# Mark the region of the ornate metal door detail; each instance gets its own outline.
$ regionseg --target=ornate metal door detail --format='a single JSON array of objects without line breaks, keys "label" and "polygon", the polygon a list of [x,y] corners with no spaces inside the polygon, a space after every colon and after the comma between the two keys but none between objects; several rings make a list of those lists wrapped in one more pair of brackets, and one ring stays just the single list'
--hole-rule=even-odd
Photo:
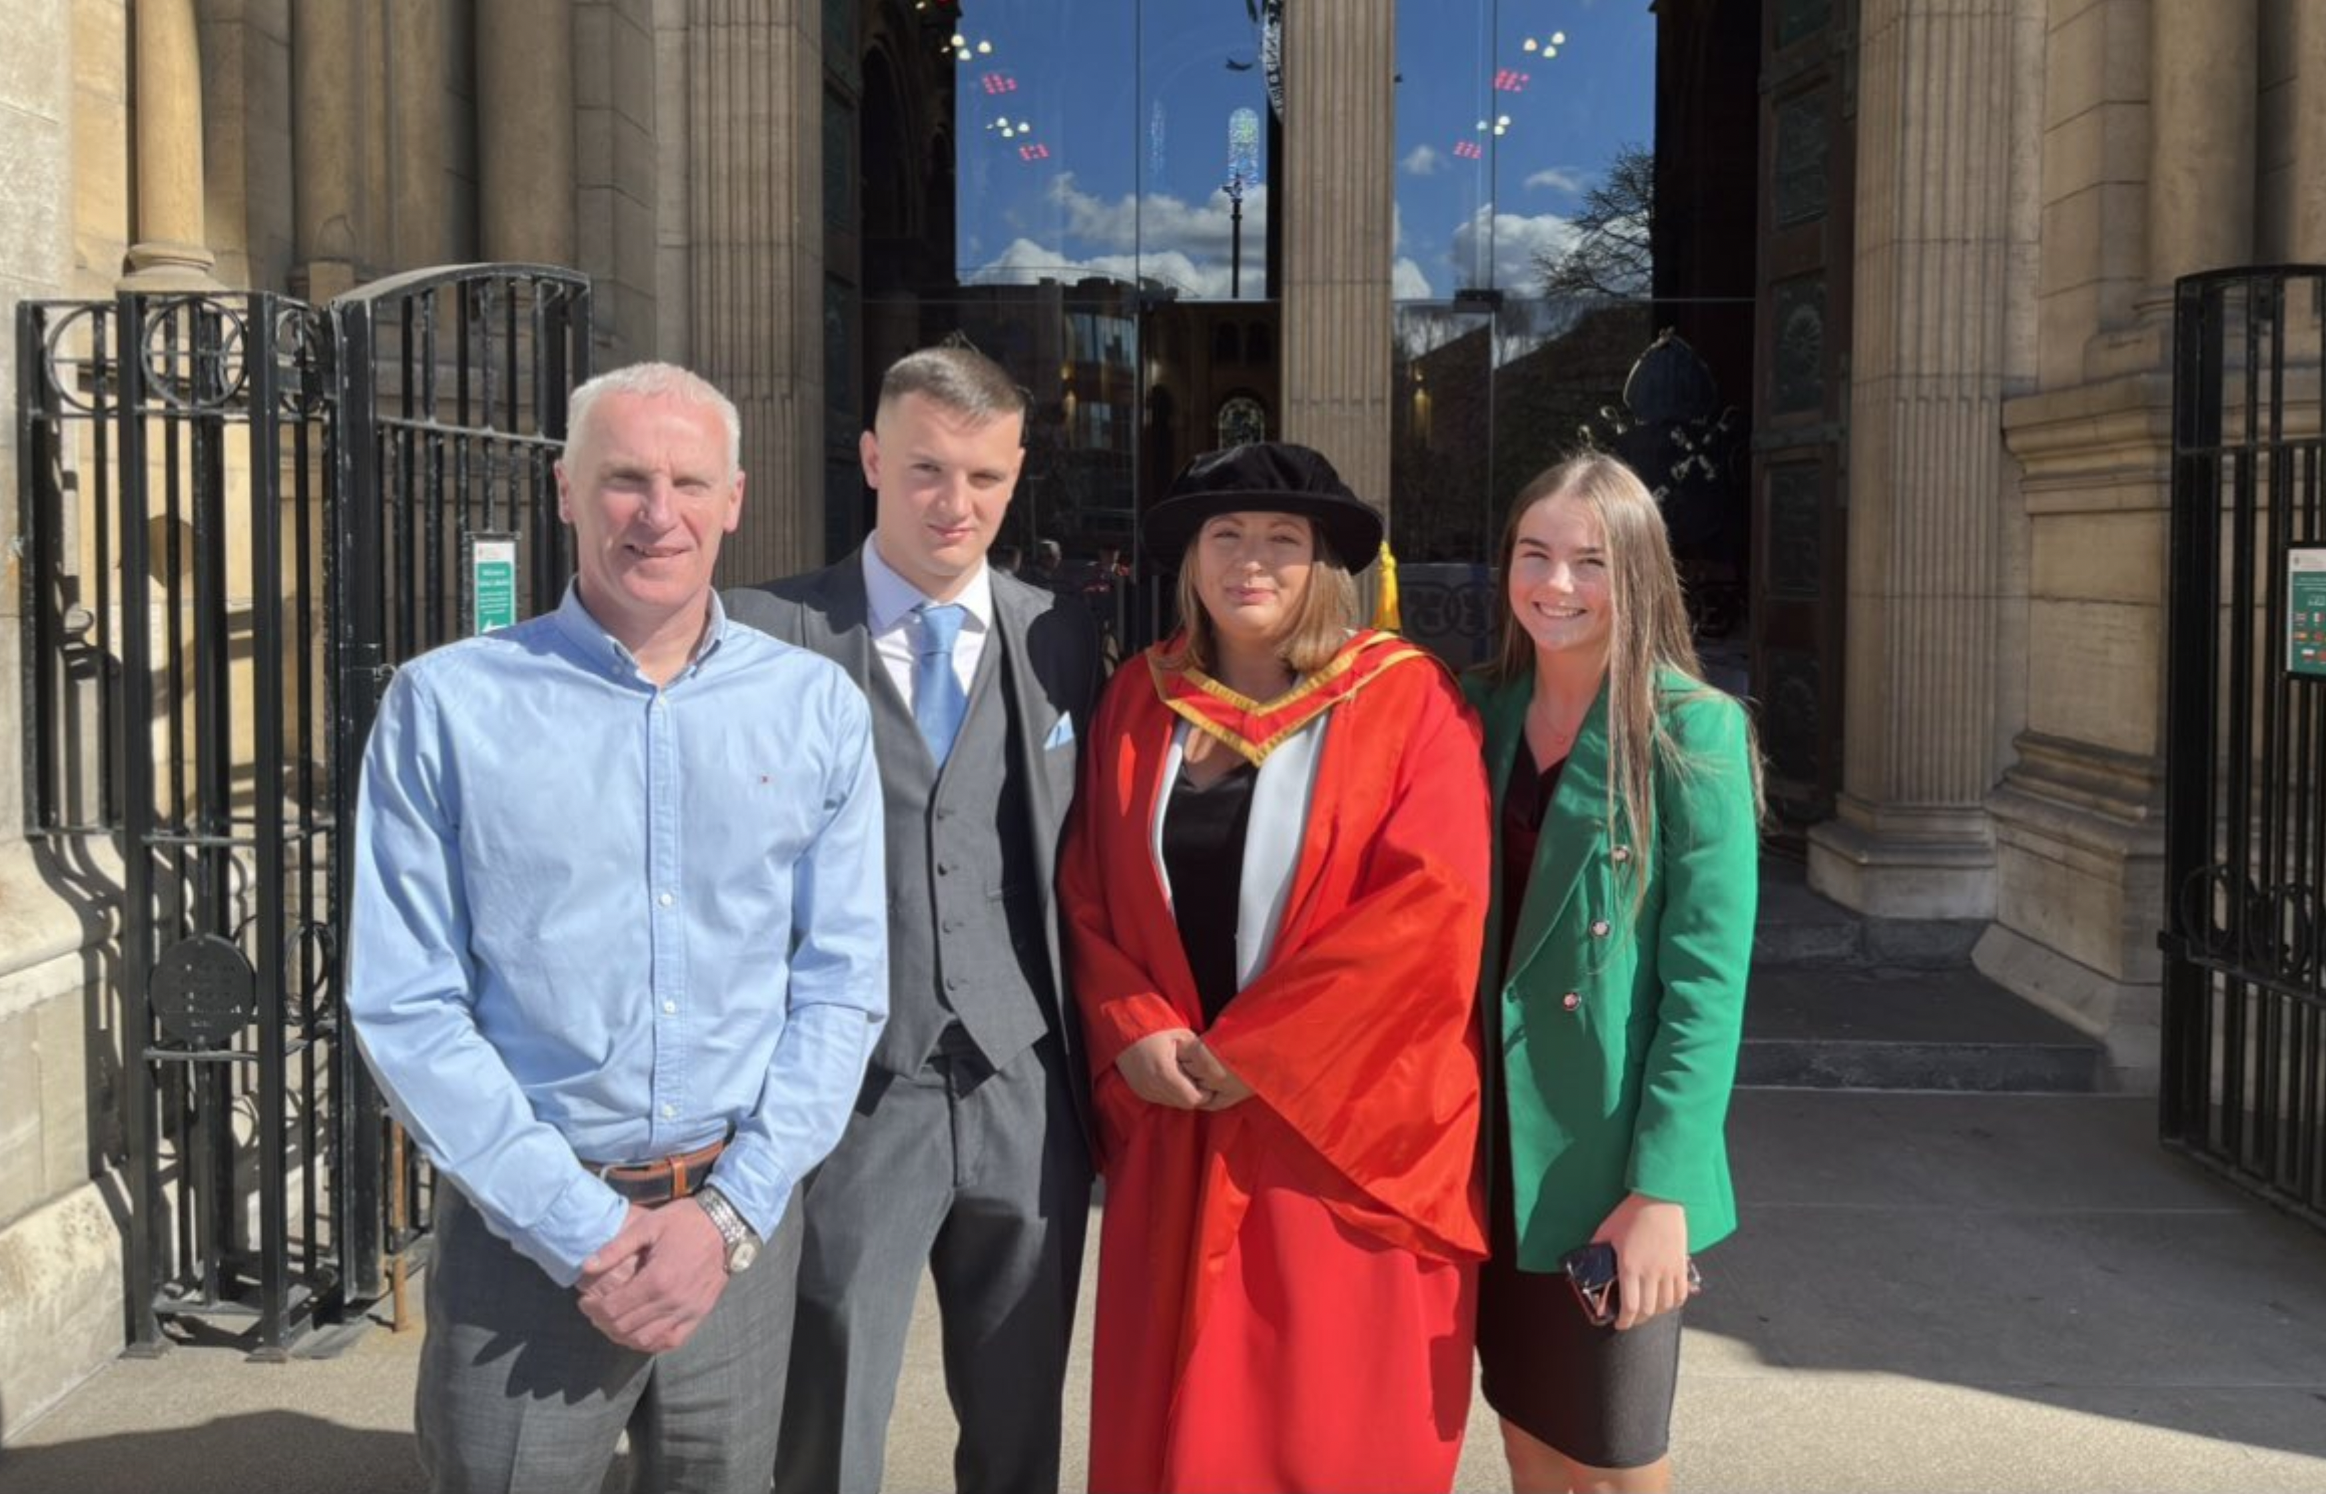
[{"label": "ornate metal door detail", "polygon": [[2161,1063],[2162,1132],[2166,1142],[2307,1219],[2326,1225],[2326,769],[2326,491],[2319,403],[2326,268],[2227,271],[2187,278],[2177,285],[2167,735],[2165,962]]}]

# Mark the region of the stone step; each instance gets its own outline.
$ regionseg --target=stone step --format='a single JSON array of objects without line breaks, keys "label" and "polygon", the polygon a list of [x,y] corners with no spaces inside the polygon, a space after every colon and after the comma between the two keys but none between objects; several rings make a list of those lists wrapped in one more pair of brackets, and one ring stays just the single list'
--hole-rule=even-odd
[{"label": "stone step", "polygon": [[2096,1040],[2030,1005],[1972,970],[1882,970],[1836,967],[1756,965],[1747,1003],[1738,1083],[1747,1087],[2088,1094],[2105,1088],[2105,1051]]},{"label": "stone step", "polygon": [[1986,926],[1983,920],[1921,920],[1870,918],[1851,911],[1809,889],[1801,862],[1774,855],[1762,858],[1754,966],[1789,966],[1940,970],[1967,966],[1971,951]]}]

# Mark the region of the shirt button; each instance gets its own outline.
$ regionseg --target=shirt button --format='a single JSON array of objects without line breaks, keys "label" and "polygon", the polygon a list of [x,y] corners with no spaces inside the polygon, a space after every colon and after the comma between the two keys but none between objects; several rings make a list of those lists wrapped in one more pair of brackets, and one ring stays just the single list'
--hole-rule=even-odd
[{"label": "shirt button", "polygon": [[1591,936],[1595,938],[1604,938],[1608,936],[1611,930],[1611,925],[1607,920],[1601,919],[1593,922],[1590,926]]},{"label": "shirt button", "polygon": [[1620,845],[1613,847],[1610,853],[1610,859],[1617,864],[1623,864],[1629,861],[1632,853],[1629,847]]},{"label": "shirt button", "polygon": [[661,1114],[663,1118],[668,1119],[675,1118],[678,1112],[677,1105],[666,1102],[661,1108]]},{"label": "shirt button", "polygon": [[665,1014],[676,1014],[678,1010],[677,1003],[673,1000],[665,1000],[662,1005],[662,1009]]},{"label": "shirt button", "polygon": [[658,895],[657,902],[664,907],[668,907],[674,905],[675,899],[672,893],[666,891]]},{"label": "shirt button", "polygon": [[1564,994],[1561,999],[1561,1004],[1564,1009],[1570,1012],[1577,1010],[1582,1002],[1578,993],[1570,991]]},{"label": "shirt button", "polygon": [[936,870],[939,875],[949,875],[952,868],[949,863],[941,862],[937,864]]}]

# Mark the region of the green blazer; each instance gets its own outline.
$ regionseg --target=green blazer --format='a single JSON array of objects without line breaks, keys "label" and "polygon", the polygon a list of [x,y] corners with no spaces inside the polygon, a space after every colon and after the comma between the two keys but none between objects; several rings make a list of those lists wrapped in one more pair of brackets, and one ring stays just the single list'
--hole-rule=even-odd
[{"label": "green blazer", "polygon": [[[1494,883],[1480,990],[1489,1101],[1508,1105],[1510,1156],[1488,1156],[1494,1187],[1511,1189],[1521,1268],[1552,1272],[1565,1252],[1585,1242],[1624,1195],[1635,1191],[1685,1206],[1691,1251],[1709,1246],[1734,1230],[1736,1214],[1723,1130],[1736,1068],[1757,904],[1758,844],[1745,715],[1736,701],[1673,672],[1660,681],[1665,725],[1686,756],[1689,772],[1659,769],[1654,788],[1659,829],[1636,916],[1632,896],[1644,860],[1628,823],[1608,824],[1609,746],[1605,687],[1580,728],[1546,814],[1531,871],[1523,885],[1505,885],[1501,810],[1513,765],[1524,759],[1524,717],[1534,689],[1531,677],[1499,685],[1472,675],[1464,686],[1482,715],[1494,809]],[[1505,898],[1524,899],[1505,970],[1500,938]]]}]

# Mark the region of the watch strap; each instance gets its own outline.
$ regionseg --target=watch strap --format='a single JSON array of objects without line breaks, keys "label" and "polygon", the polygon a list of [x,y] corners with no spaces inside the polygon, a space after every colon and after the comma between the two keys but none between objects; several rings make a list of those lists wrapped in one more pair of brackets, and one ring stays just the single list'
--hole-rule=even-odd
[{"label": "watch strap", "polygon": [[720,1234],[731,1271],[738,1269],[736,1257],[742,1247],[748,1246],[755,1250],[759,1243],[757,1235],[728,1198],[714,1186],[706,1185],[693,1195]]}]

